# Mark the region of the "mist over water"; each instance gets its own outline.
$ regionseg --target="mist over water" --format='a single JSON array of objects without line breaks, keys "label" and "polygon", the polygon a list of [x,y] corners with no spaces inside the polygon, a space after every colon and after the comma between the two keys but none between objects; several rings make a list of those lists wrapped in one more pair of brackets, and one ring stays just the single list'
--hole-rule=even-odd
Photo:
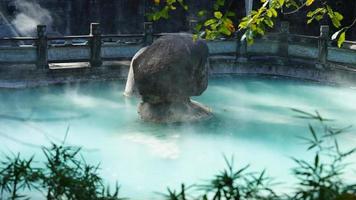
[{"label": "mist over water", "polygon": [[16,28],[18,32],[22,35],[27,36],[32,36],[36,35],[36,29],[37,25],[47,25],[47,29],[49,29],[50,31],[53,21],[53,19],[50,12],[46,9],[39,5],[39,3],[35,1],[27,0],[17,0],[13,3],[15,4],[18,11],[18,12],[15,17],[11,22]]},{"label": "mist over water", "polygon": [[[155,192],[163,192],[167,186],[179,187],[180,183],[193,184],[209,178],[224,167],[223,154],[235,156],[235,167],[242,167],[247,164],[251,164],[253,170],[267,169],[267,174],[276,178],[276,182],[285,182],[286,185],[277,186],[278,191],[289,191],[294,180],[290,173],[291,167],[295,166],[288,156],[303,158],[311,157],[296,136],[308,136],[307,121],[294,118],[290,108],[296,108],[310,112],[317,110],[324,116],[337,120],[336,124],[341,125],[356,124],[356,104],[356,94],[354,89],[321,85],[314,83],[280,79],[260,78],[226,77],[211,80],[207,91],[202,96],[193,98],[212,108],[215,116],[211,120],[199,123],[162,125],[142,122],[139,118],[137,112],[138,99],[123,97],[124,84],[116,82],[97,82],[63,86],[55,86],[17,90],[0,89],[0,152],[21,152],[27,157],[37,152],[36,160],[42,159],[38,146],[49,145],[51,141],[61,142],[69,125],[70,129],[66,144],[70,145],[83,146],[83,153],[90,163],[101,163],[101,173],[107,182],[114,183],[117,179],[122,188],[122,195],[135,199],[157,199]],[[345,148],[356,144],[356,138],[352,132],[343,136],[340,141]]]}]

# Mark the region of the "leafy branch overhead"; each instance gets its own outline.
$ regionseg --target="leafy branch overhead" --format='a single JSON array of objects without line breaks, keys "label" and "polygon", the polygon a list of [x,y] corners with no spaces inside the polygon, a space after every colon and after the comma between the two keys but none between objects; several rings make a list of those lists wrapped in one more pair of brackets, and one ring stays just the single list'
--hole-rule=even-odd
[{"label": "leafy branch overhead", "polygon": [[[242,40],[247,40],[248,44],[252,44],[257,36],[263,36],[268,30],[274,27],[276,19],[282,15],[288,15],[296,13],[302,9],[307,10],[306,19],[306,23],[310,24],[315,21],[330,20],[332,24],[337,30],[331,37],[332,40],[336,40],[340,48],[346,39],[346,32],[356,24],[356,18],[351,25],[343,25],[342,23],[344,16],[330,5],[327,0],[304,0],[300,1],[296,0],[261,0],[259,7],[255,10],[253,10],[240,20],[238,22],[235,18],[236,13],[230,10],[231,5],[234,0],[214,0],[214,2],[212,10],[201,10],[196,15],[199,21],[198,25],[195,27],[196,37],[199,37],[211,40],[221,36],[225,36],[229,37],[236,32],[241,32],[242,36]],[[184,0],[154,0],[155,5],[157,5],[148,16],[149,20],[156,21],[162,19],[168,19],[170,12],[176,10],[177,6],[182,6],[185,11],[189,9]]]},{"label": "leafy branch overhead", "polygon": [[223,8],[225,4],[225,0],[218,0],[214,3],[213,8],[213,13],[209,15],[208,16],[208,11],[204,10],[199,12],[198,15],[200,23],[195,28],[195,29],[199,34],[200,32],[199,37],[203,37],[207,39],[213,39],[217,37],[222,34],[228,36],[230,36],[236,31],[233,19],[235,17],[235,13],[231,11],[227,10],[226,12],[221,12],[222,6]]},{"label": "leafy branch overhead", "polygon": [[170,12],[177,9],[177,6],[179,6],[183,7],[184,10],[188,10],[188,6],[184,3],[184,0],[166,0],[163,2],[160,0],[154,0],[154,4],[159,8],[155,8],[152,13],[150,13],[147,15],[148,19],[152,21],[156,21],[162,18],[164,19],[168,19],[169,17],[169,12]]}]

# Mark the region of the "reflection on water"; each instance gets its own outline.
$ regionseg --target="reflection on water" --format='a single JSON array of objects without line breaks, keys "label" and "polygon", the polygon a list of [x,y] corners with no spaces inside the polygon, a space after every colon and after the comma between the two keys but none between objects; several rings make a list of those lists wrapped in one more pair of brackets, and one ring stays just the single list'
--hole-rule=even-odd
[{"label": "reflection on water", "polygon": [[[179,124],[163,125],[140,122],[136,109],[139,99],[122,97],[123,85],[115,82],[99,82],[80,85],[54,86],[20,90],[0,90],[0,152],[21,152],[26,156],[40,151],[39,146],[62,141],[68,126],[70,131],[66,141],[68,145],[84,146],[83,154],[93,163],[102,163],[102,175],[111,183],[118,180],[122,187],[123,195],[138,199],[153,199],[157,196],[153,192],[164,190],[168,186],[178,186],[182,182],[189,184],[195,183],[210,177],[224,166],[222,155],[235,155],[236,166],[252,165],[255,170],[267,169],[268,173],[279,181],[291,183],[295,180],[290,176],[290,168],[294,165],[288,156],[310,157],[295,136],[307,134],[306,121],[294,118],[290,108],[296,108],[308,111],[318,110],[324,115],[341,121],[340,125],[347,125],[356,122],[355,110],[356,94],[354,90],[349,88],[334,87],[289,80],[260,78],[227,77],[210,81],[208,90],[201,96],[193,98],[212,108],[215,116],[212,120],[191,124]],[[344,146],[350,146],[356,143],[356,138],[350,133],[340,140]],[[290,183],[285,186],[280,186],[279,190],[284,191],[290,189]],[[43,159],[39,153],[37,159]]]},{"label": "reflection on water", "polygon": [[130,143],[136,143],[133,145],[139,144],[143,145],[148,151],[148,153],[149,153],[162,158],[165,159],[177,159],[179,156],[180,152],[179,148],[176,143],[176,141],[181,136],[177,134],[173,135],[167,137],[169,138],[155,137],[155,136],[142,133],[128,133],[122,138],[127,140],[129,146]]}]

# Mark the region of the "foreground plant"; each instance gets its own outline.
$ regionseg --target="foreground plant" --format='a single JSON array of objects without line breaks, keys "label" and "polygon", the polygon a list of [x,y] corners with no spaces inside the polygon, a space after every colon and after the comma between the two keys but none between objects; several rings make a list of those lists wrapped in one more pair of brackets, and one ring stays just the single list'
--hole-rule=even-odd
[{"label": "foreground plant", "polygon": [[236,170],[233,165],[233,158],[229,161],[224,156],[227,168],[215,175],[213,179],[202,185],[192,186],[199,189],[202,193],[193,198],[183,187],[178,193],[170,188],[164,198],[168,200],[191,200],[195,199],[202,200],[300,200],[356,200],[356,183],[346,183],[343,178],[350,164],[345,159],[356,152],[356,148],[349,149],[344,151],[340,149],[337,137],[348,131],[351,127],[344,127],[340,128],[331,125],[332,120],[322,117],[318,112],[310,113],[295,109],[292,110],[297,113],[297,118],[307,119],[310,122],[308,126],[310,137],[299,137],[307,144],[307,151],[314,151],[314,158],[310,161],[305,159],[291,158],[297,165],[291,170],[298,182],[294,192],[282,196],[275,193],[272,187],[271,177],[266,176],[265,170],[259,173],[247,172],[249,166]]},{"label": "foreground plant", "polygon": [[310,120],[311,123],[308,125],[311,136],[310,138],[302,137],[300,138],[305,141],[308,146],[308,151],[314,151],[314,157],[313,161],[307,161],[303,159],[292,158],[298,166],[293,169],[293,175],[299,180],[299,184],[293,198],[299,200],[351,200],[356,199],[356,182],[352,184],[345,183],[343,179],[346,171],[350,164],[345,159],[356,152],[356,147],[348,150],[342,150],[339,146],[337,138],[340,135],[348,131],[351,127],[335,127],[329,124],[332,120],[324,118],[316,111],[315,114],[297,110],[293,110],[299,113],[297,117]]},{"label": "foreground plant", "polygon": [[[191,200],[195,199],[200,200],[209,200],[207,199],[216,200],[272,200],[279,199],[278,195],[273,191],[271,181],[273,180],[267,176],[264,170],[260,173],[252,172],[248,172],[249,165],[242,168],[236,170],[234,166],[234,161],[233,156],[229,161],[224,155],[224,159],[226,164],[226,168],[217,174],[210,180],[205,183],[194,185],[186,188],[183,183],[181,189],[177,191],[169,188],[167,189],[167,193],[163,194],[164,199],[169,200]],[[192,192],[193,188],[194,189],[199,192]]]},{"label": "foreground plant", "polygon": [[214,200],[227,200],[262,199],[271,199],[278,198],[274,191],[270,188],[271,178],[265,175],[265,170],[259,173],[253,172],[247,172],[249,165],[237,170],[234,167],[234,161],[232,156],[230,161],[225,157],[224,157],[227,168],[219,173],[208,183],[200,186],[206,193],[203,195],[203,199],[207,199],[210,198]]},{"label": "foreground plant", "polygon": [[19,192],[21,191],[35,189],[39,189],[37,184],[40,180],[42,176],[40,169],[35,168],[32,166],[33,162],[33,157],[27,160],[21,158],[19,154],[11,156],[6,156],[4,161],[1,162],[0,175],[0,183],[1,195],[7,193],[9,199],[22,199],[27,197]]},{"label": "foreground plant", "polygon": [[28,160],[23,159],[18,155],[11,157],[7,156],[5,161],[2,162],[0,174],[0,186],[2,199],[29,199],[27,195],[21,194],[32,190],[41,193],[49,200],[58,200],[62,199],[71,200],[77,200],[81,199],[90,200],[120,200],[124,198],[119,198],[119,187],[117,184],[113,193],[111,193],[109,187],[105,187],[102,178],[98,175],[99,166],[94,166],[86,163],[84,159],[79,156],[80,148],[71,147],[53,144],[50,148],[43,147],[42,149],[47,159],[44,164],[44,168],[33,168],[33,156]]},{"label": "foreground plant", "polygon": [[185,184],[181,184],[181,186],[180,190],[177,191],[172,189],[168,187],[166,193],[157,193],[160,194],[166,200],[184,200],[193,199],[193,197],[187,193],[191,192],[190,191],[190,189],[194,187],[193,185],[188,187],[185,186]]}]

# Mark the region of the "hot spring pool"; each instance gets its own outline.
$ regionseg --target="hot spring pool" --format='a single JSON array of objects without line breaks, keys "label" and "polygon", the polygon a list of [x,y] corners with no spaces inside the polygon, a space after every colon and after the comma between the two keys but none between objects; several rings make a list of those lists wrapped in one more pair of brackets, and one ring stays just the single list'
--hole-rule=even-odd
[{"label": "hot spring pool", "polygon": [[[19,152],[27,156],[37,153],[37,160],[42,160],[38,145],[49,145],[51,141],[60,142],[64,137],[67,127],[71,126],[66,144],[84,147],[83,155],[92,163],[101,163],[101,175],[111,184],[117,180],[121,186],[122,196],[138,199],[157,199],[155,192],[164,192],[167,186],[177,187],[183,182],[189,184],[196,183],[208,179],[225,166],[222,154],[235,156],[235,167],[241,167],[250,163],[253,170],[267,169],[269,175],[276,178],[276,182],[285,182],[289,184],[279,186],[279,191],[289,191],[292,182],[295,181],[290,172],[290,168],[295,166],[290,157],[312,157],[305,152],[305,147],[296,136],[308,135],[307,121],[294,118],[290,108],[296,108],[307,111],[317,110],[325,116],[338,120],[338,124],[343,125],[356,124],[356,90],[349,88],[328,86],[307,82],[273,78],[249,77],[226,77],[210,80],[208,89],[202,96],[193,98],[212,108],[215,116],[212,120],[194,124],[159,125],[141,122],[136,111],[139,100],[135,98],[126,98],[122,95],[124,84],[117,82],[97,82],[25,89],[0,89],[0,152]],[[351,133],[342,136],[341,141],[346,148],[356,144],[356,137]]]}]

